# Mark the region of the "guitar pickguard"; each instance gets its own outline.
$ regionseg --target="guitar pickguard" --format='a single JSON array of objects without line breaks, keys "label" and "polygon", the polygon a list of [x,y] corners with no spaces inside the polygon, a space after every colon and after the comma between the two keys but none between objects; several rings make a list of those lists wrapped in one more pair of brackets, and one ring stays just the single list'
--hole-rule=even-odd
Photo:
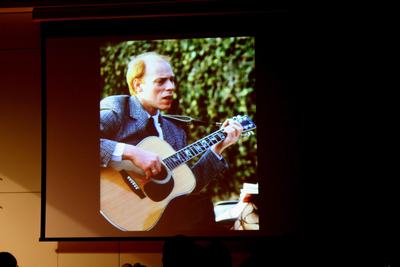
[{"label": "guitar pickguard", "polygon": [[143,188],[147,196],[148,197],[152,200],[156,202],[162,201],[163,200],[172,192],[174,185],[174,179],[170,179],[167,183],[161,184],[156,183],[151,181],[145,184]]}]

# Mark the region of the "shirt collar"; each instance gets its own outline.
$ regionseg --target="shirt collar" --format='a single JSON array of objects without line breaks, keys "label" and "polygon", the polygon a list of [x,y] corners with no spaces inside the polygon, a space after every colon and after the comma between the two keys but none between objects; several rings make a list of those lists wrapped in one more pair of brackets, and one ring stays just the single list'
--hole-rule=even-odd
[{"label": "shirt collar", "polygon": [[154,120],[158,120],[160,113],[160,109],[159,111],[158,109],[156,114],[152,116]]},{"label": "shirt collar", "polygon": [[159,111],[158,109],[156,114],[152,116],[148,113],[146,111],[147,117],[148,118],[153,117],[153,120],[157,122],[160,122],[160,109]]}]

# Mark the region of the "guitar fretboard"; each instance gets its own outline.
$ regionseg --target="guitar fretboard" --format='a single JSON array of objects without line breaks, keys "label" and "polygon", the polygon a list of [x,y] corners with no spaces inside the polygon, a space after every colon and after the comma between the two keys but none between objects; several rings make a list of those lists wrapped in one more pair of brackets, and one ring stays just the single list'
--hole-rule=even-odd
[{"label": "guitar fretboard", "polygon": [[221,129],[197,141],[192,144],[185,147],[178,151],[174,154],[164,159],[163,160],[164,164],[171,170],[190,160],[191,159],[204,152],[213,145],[219,143],[225,139],[225,135]]}]

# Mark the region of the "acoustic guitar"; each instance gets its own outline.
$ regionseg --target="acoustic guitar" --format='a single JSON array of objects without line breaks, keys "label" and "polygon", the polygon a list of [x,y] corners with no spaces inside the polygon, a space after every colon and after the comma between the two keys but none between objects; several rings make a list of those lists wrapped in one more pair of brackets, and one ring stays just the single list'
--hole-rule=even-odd
[{"label": "acoustic guitar", "polygon": [[[177,151],[176,151],[166,142],[155,136],[150,136],[142,140],[137,146],[145,150],[158,154],[161,158],[162,168],[161,173],[149,179],[145,179],[145,174],[140,168],[134,165],[131,161],[125,160],[119,163],[113,163],[110,167],[100,169],[100,213],[114,226],[123,231],[143,231],[150,230],[157,224],[169,202],[178,196],[190,194],[194,189],[196,185],[196,180],[192,172],[186,163],[191,159],[199,155],[215,144],[222,142],[225,138],[225,134],[221,128],[219,130]],[[256,126],[248,116],[236,116],[231,119],[239,122],[242,126],[244,135],[249,135]]]}]

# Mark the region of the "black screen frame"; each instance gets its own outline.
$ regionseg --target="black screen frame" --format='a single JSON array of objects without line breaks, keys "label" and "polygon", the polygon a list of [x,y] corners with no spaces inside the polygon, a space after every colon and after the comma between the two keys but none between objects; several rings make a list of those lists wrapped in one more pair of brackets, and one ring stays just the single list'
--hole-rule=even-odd
[{"label": "black screen frame", "polygon": [[[41,21],[42,45],[42,192],[41,219],[41,241],[94,240],[164,240],[166,236],[92,237],[50,237],[46,236],[46,138],[46,42],[47,38],[89,37],[114,36],[117,40],[119,35],[123,41],[129,36],[133,36],[138,39],[155,38],[180,38],[238,36],[254,36],[256,40],[256,73],[257,106],[257,112],[255,120],[257,124],[258,146],[258,161],[265,160],[268,164],[259,164],[258,173],[263,177],[274,177],[260,184],[260,194],[263,202],[278,203],[271,206],[265,206],[267,212],[260,214],[260,223],[270,221],[270,231],[263,231],[240,233],[219,237],[227,239],[293,237],[302,234],[302,185],[299,170],[298,114],[296,112],[296,100],[289,84],[289,79],[291,74],[290,65],[291,56],[288,42],[291,38],[289,14],[286,10],[250,10],[226,12],[222,8],[215,11],[210,10],[191,15],[188,9],[178,14],[171,11],[162,14],[142,15],[121,18],[109,17],[85,19],[81,18]],[[193,236],[200,239],[209,238],[216,238],[213,236]],[[131,25],[141,25],[140,29],[132,27]]]}]

